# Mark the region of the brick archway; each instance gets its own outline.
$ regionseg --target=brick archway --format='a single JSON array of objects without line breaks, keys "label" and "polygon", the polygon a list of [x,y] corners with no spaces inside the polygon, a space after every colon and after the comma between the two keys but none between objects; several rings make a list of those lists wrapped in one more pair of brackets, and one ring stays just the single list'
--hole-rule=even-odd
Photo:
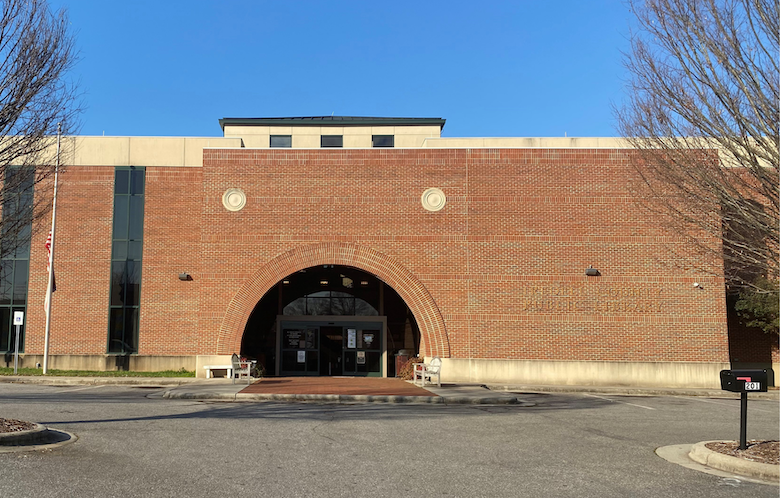
[{"label": "brick archway", "polygon": [[229,354],[239,351],[244,330],[251,313],[262,297],[283,278],[297,271],[314,266],[328,264],[350,266],[372,273],[394,289],[405,302],[416,319],[421,335],[420,353],[429,356],[450,357],[449,343],[444,322],[438,307],[428,291],[412,273],[392,258],[368,247],[353,244],[333,242],[299,247],[281,254],[267,263],[246,282],[231,300],[219,330],[217,354]]}]

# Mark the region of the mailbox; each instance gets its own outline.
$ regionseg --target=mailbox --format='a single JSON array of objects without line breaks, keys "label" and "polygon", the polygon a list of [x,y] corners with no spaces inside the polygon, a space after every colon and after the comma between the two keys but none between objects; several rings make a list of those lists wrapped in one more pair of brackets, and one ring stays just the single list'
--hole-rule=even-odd
[{"label": "mailbox", "polygon": [[766,369],[760,370],[723,370],[720,372],[721,384],[723,390],[740,393],[755,392],[767,392],[768,382],[768,373]]}]

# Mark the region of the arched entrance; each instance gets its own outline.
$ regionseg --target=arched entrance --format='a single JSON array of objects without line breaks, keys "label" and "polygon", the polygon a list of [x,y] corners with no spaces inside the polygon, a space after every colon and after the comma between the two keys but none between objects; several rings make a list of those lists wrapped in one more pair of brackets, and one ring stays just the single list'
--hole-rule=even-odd
[{"label": "arched entrance", "polygon": [[285,277],[258,302],[246,325],[240,350],[242,355],[257,359],[269,374],[285,375],[358,376],[395,376],[395,354],[410,355],[419,352],[420,334],[415,318],[398,293],[375,276],[358,268],[336,265],[321,265],[304,269]]},{"label": "arched entrance", "polygon": [[375,276],[396,292],[407,306],[414,317],[420,332],[420,354],[428,356],[450,357],[449,343],[443,319],[437,305],[424,285],[407,269],[392,258],[373,249],[349,243],[332,242],[298,247],[282,254],[271,260],[243,284],[231,301],[221,324],[218,339],[217,354],[229,354],[240,351],[243,335],[250,316],[261,299],[285,277],[303,269],[325,265],[343,266],[360,269]]}]

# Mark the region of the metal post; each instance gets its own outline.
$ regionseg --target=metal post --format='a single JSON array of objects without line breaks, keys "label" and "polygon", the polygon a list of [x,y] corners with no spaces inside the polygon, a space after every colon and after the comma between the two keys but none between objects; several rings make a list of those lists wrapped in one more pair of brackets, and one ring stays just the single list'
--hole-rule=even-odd
[{"label": "metal post", "polygon": [[739,449],[744,451],[747,447],[746,441],[747,441],[746,435],[747,433],[746,425],[747,419],[747,392],[741,392],[741,406],[740,429],[740,444]]},{"label": "metal post", "polygon": [[20,329],[20,325],[16,325],[15,345],[14,350],[14,375],[18,374],[17,373],[18,365],[19,347]]},{"label": "metal post", "polygon": [[46,311],[44,346],[43,365],[43,373],[45,376],[48,372],[49,349],[51,326],[51,318],[54,266],[55,239],[56,233],[56,207],[58,184],[58,175],[60,163],[61,133],[61,123],[58,123],[57,138],[57,148],[55,168],[52,211],[51,240],[49,258],[49,267],[48,284],[46,296],[48,305]]}]

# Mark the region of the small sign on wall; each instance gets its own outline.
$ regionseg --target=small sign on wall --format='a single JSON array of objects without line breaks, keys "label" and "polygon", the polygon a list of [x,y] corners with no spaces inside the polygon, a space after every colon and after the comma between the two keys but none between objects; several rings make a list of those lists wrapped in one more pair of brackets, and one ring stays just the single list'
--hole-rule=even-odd
[{"label": "small sign on wall", "polygon": [[305,363],[306,359],[306,351],[302,350],[299,350],[297,353],[297,362],[300,363]]},{"label": "small sign on wall", "polygon": [[20,326],[23,325],[24,321],[24,312],[20,311],[15,311],[14,314],[13,324],[16,326]]}]

